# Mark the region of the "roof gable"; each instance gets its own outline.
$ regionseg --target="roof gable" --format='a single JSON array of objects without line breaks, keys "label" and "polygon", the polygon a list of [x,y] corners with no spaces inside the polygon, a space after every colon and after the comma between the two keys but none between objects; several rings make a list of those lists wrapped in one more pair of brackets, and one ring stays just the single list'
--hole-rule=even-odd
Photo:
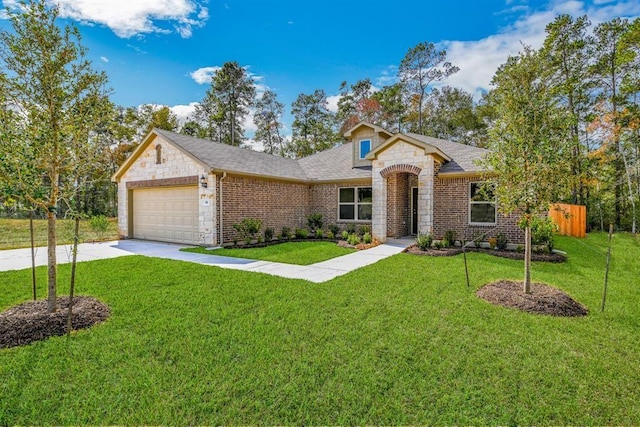
[{"label": "roof gable", "polygon": [[394,135],[385,129],[376,125],[366,122],[362,121],[357,124],[348,130],[344,133],[344,137],[348,140],[350,140],[353,134],[360,128],[365,127],[372,129],[376,133],[380,134],[383,139],[392,137]]},{"label": "roof gable", "polygon": [[437,158],[440,162],[450,161],[452,158],[437,147],[408,135],[402,133],[398,133],[393,136],[367,154],[366,158],[369,160],[377,160],[378,155],[399,142],[408,143],[424,150],[424,154],[426,155],[430,154]]}]

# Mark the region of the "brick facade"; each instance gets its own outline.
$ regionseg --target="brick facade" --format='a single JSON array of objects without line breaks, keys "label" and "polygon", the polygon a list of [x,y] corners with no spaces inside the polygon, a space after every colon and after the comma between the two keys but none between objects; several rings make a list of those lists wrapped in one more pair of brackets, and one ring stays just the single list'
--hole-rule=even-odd
[{"label": "brick facade", "polygon": [[517,218],[513,216],[507,217],[498,212],[496,225],[481,226],[469,225],[469,187],[471,182],[479,182],[480,178],[465,177],[447,178],[437,177],[434,182],[435,191],[434,204],[434,239],[443,239],[446,230],[453,230],[456,234],[456,239],[469,241],[480,235],[489,232],[487,236],[481,240],[485,241],[499,232],[506,234],[509,243],[516,244],[524,242],[524,232],[517,225]]},{"label": "brick facade", "polygon": [[410,200],[409,173],[393,173],[388,176],[387,181],[387,237],[396,238],[408,235],[410,234]]},{"label": "brick facade", "polygon": [[339,225],[342,230],[350,223],[355,224],[357,228],[362,225],[367,225],[371,226],[371,221],[341,221],[338,219],[339,201],[339,189],[346,187],[371,187],[371,180],[365,181],[352,181],[336,183],[326,183],[316,184],[311,186],[311,199],[310,214],[319,213],[323,215],[323,220],[325,227],[331,224]]},{"label": "brick facade", "polygon": [[[274,228],[274,234],[278,235],[284,226],[294,229],[306,226],[306,219],[310,212],[310,188],[308,184],[269,180],[237,176],[227,176],[222,182],[222,191],[223,207],[217,206],[217,212],[222,212],[223,234],[223,242],[227,243],[239,238],[237,233],[233,226],[246,218],[256,218],[263,221],[262,231],[268,227]],[[220,184],[220,177],[216,182]]]}]

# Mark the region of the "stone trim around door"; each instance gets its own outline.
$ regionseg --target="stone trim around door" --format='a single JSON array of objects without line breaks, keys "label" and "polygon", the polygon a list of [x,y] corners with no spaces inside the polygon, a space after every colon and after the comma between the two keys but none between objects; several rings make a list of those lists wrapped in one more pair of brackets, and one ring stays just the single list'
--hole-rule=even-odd
[{"label": "stone trim around door", "polygon": [[388,178],[391,175],[395,173],[408,173],[413,174],[418,176],[422,170],[420,167],[414,165],[406,164],[396,164],[391,166],[386,167],[380,171],[380,175],[384,178]]},{"label": "stone trim around door", "polygon": [[158,179],[146,180],[134,181],[130,181],[126,182],[126,188],[129,189],[144,188],[157,187],[172,186],[195,185],[199,184],[199,178],[196,174],[192,176],[189,176],[173,178]]}]

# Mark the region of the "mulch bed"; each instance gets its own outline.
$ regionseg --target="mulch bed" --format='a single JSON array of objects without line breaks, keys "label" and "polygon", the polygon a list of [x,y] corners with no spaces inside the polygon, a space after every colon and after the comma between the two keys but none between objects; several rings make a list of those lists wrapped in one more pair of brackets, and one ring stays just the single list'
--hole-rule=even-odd
[{"label": "mulch bed", "polygon": [[[416,245],[412,245],[405,250],[405,252],[416,255],[437,256],[453,256],[463,253],[462,248],[458,247],[437,249],[433,248],[423,251]],[[524,260],[524,252],[513,251],[509,250],[497,250],[481,248],[467,248],[465,252],[479,252],[499,257],[517,260]],[[565,262],[567,258],[566,255],[558,253],[540,253],[532,252],[531,257],[532,261],[554,262],[555,263]]]},{"label": "mulch bed", "polygon": [[[0,348],[6,348],[24,345],[53,336],[60,336],[66,333],[69,297],[61,297],[57,299],[59,309],[54,313],[48,313],[46,300],[31,301],[9,308],[0,314]],[[109,307],[95,298],[83,296],[74,297],[72,324],[73,330],[85,329],[104,321],[109,317],[110,313]]]},{"label": "mulch bed", "polygon": [[561,290],[539,283],[531,283],[531,294],[526,294],[523,290],[523,282],[519,282],[502,280],[485,285],[476,292],[477,296],[493,304],[516,309],[531,313],[565,317],[573,317],[584,316],[588,314],[588,310]]}]

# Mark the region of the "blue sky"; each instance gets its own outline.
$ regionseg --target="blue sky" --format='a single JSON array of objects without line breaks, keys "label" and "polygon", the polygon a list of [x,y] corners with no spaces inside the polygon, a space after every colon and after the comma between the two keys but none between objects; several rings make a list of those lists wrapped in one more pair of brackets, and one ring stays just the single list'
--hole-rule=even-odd
[{"label": "blue sky", "polygon": [[[544,38],[544,26],[562,12],[577,16],[587,13],[594,24],[619,17],[640,17],[640,2],[624,0],[549,1],[533,0],[382,1],[338,0],[314,1],[202,0],[55,0],[65,20],[78,25],[95,67],[107,71],[113,91],[112,99],[117,105],[132,106],[147,103],[169,105],[182,120],[193,110],[193,103],[201,100],[209,85],[211,71],[228,61],[237,61],[253,75],[259,90],[268,87],[276,91],[286,110],[285,123],[290,134],[290,104],[300,94],[324,88],[333,107],[336,103],[339,84],[346,79],[350,84],[368,76],[377,87],[394,82],[398,64],[408,49],[422,41],[429,41],[448,51],[450,61],[462,69],[445,83],[477,94],[486,89],[497,67],[521,48],[521,42],[539,47]],[[2,0],[3,6],[11,8],[17,6],[17,0]],[[253,126],[250,119],[246,122],[247,134],[252,135]],[[0,18],[0,27],[7,28],[7,21]]]}]

